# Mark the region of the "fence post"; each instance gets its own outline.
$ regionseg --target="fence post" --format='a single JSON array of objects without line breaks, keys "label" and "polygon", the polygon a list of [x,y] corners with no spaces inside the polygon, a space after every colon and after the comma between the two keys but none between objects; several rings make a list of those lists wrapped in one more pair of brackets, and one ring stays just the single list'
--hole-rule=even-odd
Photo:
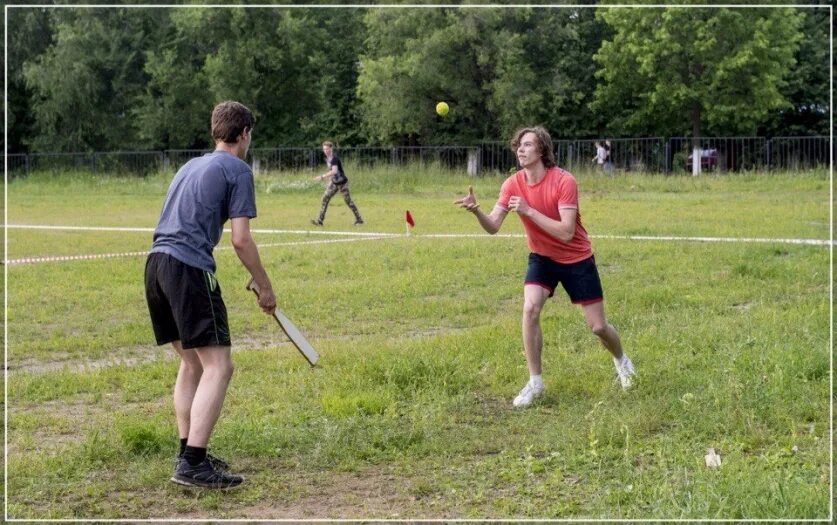
[{"label": "fence post", "polygon": [[768,170],[772,169],[771,162],[771,149],[772,139],[768,139],[766,142],[765,148],[766,156],[766,167]]},{"label": "fence post", "polygon": [[670,147],[670,142],[665,140],[664,145],[664,171],[667,173],[671,173]]}]

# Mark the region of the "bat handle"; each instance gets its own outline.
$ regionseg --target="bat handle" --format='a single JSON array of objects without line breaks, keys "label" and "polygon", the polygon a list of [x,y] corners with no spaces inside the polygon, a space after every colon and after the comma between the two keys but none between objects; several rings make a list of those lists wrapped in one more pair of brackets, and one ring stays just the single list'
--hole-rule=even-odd
[{"label": "bat handle", "polygon": [[252,290],[258,297],[260,292],[260,291],[258,286],[255,281],[255,279],[251,277],[251,278],[246,286],[247,291],[248,290]]}]

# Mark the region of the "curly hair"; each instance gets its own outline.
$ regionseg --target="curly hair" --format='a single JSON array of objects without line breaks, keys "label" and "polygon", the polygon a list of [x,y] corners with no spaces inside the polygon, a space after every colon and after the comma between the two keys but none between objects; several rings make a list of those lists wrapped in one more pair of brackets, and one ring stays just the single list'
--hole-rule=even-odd
[{"label": "curly hair", "polygon": [[544,166],[548,168],[556,165],[553,142],[548,131],[543,126],[534,126],[521,128],[516,131],[510,141],[510,145],[513,152],[516,152],[520,144],[522,137],[527,133],[532,133],[536,136],[538,149]]}]

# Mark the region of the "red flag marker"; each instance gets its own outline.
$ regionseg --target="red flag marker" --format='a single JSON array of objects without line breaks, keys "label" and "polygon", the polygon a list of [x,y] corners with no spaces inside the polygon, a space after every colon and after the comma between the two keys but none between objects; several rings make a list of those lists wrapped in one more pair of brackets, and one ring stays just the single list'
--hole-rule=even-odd
[{"label": "red flag marker", "polygon": [[411,234],[411,228],[415,226],[415,223],[411,214],[409,210],[408,209],[405,213],[406,229],[407,236]]}]

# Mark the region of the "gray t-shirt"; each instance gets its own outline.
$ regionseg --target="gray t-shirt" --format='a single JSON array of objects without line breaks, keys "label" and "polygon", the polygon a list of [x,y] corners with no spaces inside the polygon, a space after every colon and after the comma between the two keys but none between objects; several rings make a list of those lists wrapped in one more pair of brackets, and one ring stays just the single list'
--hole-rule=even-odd
[{"label": "gray t-shirt", "polygon": [[216,267],[212,251],[220,240],[224,225],[229,218],[243,217],[256,218],[255,191],[252,171],[246,163],[234,155],[220,150],[188,161],[178,172],[172,181],[166,196],[159,221],[154,233],[151,251],[169,254],[187,265],[214,272]]}]

